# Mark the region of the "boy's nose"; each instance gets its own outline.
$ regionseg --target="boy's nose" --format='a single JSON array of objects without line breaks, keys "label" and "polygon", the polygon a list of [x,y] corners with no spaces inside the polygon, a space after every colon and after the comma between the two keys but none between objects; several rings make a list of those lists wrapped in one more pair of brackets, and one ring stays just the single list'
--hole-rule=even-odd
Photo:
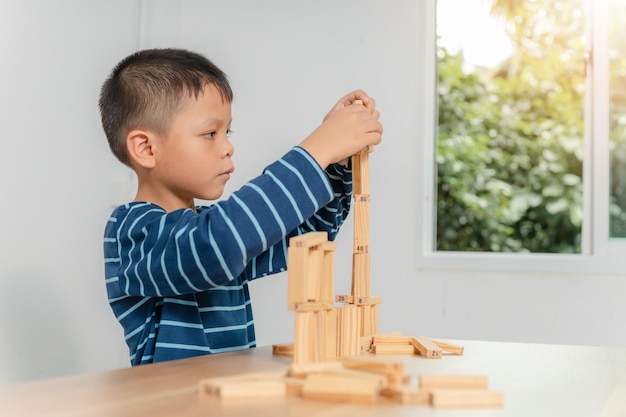
[{"label": "boy's nose", "polygon": [[224,149],[224,156],[227,157],[232,157],[234,153],[234,147],[230,141],[230,140],[227,139],[226,142]]}]

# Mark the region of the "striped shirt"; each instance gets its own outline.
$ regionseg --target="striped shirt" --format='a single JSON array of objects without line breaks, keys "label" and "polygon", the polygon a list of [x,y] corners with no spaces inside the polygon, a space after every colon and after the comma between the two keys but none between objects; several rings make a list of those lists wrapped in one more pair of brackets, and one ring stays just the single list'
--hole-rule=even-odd
[{"label": "striped shirt", "polygon": [[248,284],[249,280],[287,270],[287,242],[290,237],[310,231],[328,231],[330,241],[334,239],[350,208],[352,188],[351,169],[335,164],[323,171],[314,159],[302,148],[296,146],[280,159],[267,167],[261,175],[246,184],[227,199],[210,206],[197,207],[197,211],[181,209],[168,213],[158,206],[148,202],[131,202],[116,208],[108,220],[104,235],[104,257],[106,284],[109,304],[123,328],[130,355],[131,364],[136,365],[254,347],[256,342]]}]

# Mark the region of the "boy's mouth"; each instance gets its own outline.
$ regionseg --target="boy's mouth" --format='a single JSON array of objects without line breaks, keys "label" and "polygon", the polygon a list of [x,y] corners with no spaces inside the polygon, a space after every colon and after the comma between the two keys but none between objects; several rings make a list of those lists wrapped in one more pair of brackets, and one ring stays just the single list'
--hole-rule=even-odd
[{"label": "boy's mouth", "polygon": [[227,180],[231,177],[230,176],[234,171],[234,167],[231,167],[231,168],[221,173],[219,176]]}]

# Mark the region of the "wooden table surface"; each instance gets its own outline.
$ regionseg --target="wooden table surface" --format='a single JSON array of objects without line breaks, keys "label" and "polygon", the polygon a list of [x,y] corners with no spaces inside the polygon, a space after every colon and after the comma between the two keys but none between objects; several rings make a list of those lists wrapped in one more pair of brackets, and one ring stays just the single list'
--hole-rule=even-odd
[{"label": "wooden table surface", "polygon": [[226,400],[198,395],[198,380],[205,378],[243,373],[286,370],[292,358],[272,355],[270,346],[163,363],[97,373],[0,386],[0,416],[151,416],[235,416],[250,417],[310,416],[327,417],[342,416],[375,417],[412,416],[502,416],[626,417],[626,349],[594,347],[467,341],[452,341],[466,347],[463,356],[445,356],[441,359],[427,359],[415,356],[394,356],[388,358],[404,363],[415,385],[419,374],[477,374],[489,376],[489,389],[504,392],[504,408],[436,409],[426,405],[402,405],[383,397],[374,405],[317,401],[288,396],[276,398],[237,400]]}]

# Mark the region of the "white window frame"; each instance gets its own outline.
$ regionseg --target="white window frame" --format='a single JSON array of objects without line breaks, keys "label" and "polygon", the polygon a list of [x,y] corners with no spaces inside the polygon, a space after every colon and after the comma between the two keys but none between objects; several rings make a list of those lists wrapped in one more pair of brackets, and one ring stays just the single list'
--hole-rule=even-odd
[{"label": "white window frame", "polygon": [[[622,260],[626,255],[626,240],[609,240],[609,135],[608,36],[593,35],[592,28],[606,28],[608,20],[608,6],[606,0],[585,0],[585,27],[589,56],[587,70],[585,109],[585,142],[583,172],[583,221],[581,254],[543,254],[436,251],[436,167],[435,163],[437,116],[436,0],[426,0],[423,30],[424,64],[419,82],[426,98],[423,117],[423,135],[420,141],[423,166],[421,186],[418,192],[420,197],[421,237],[418,242],[418,266],[422,269],[478,271],[507,271],[553,273],[612,274],[622,274],[626,272],[626,266]],[[598,115],[604,115],[600,121]]]}]

